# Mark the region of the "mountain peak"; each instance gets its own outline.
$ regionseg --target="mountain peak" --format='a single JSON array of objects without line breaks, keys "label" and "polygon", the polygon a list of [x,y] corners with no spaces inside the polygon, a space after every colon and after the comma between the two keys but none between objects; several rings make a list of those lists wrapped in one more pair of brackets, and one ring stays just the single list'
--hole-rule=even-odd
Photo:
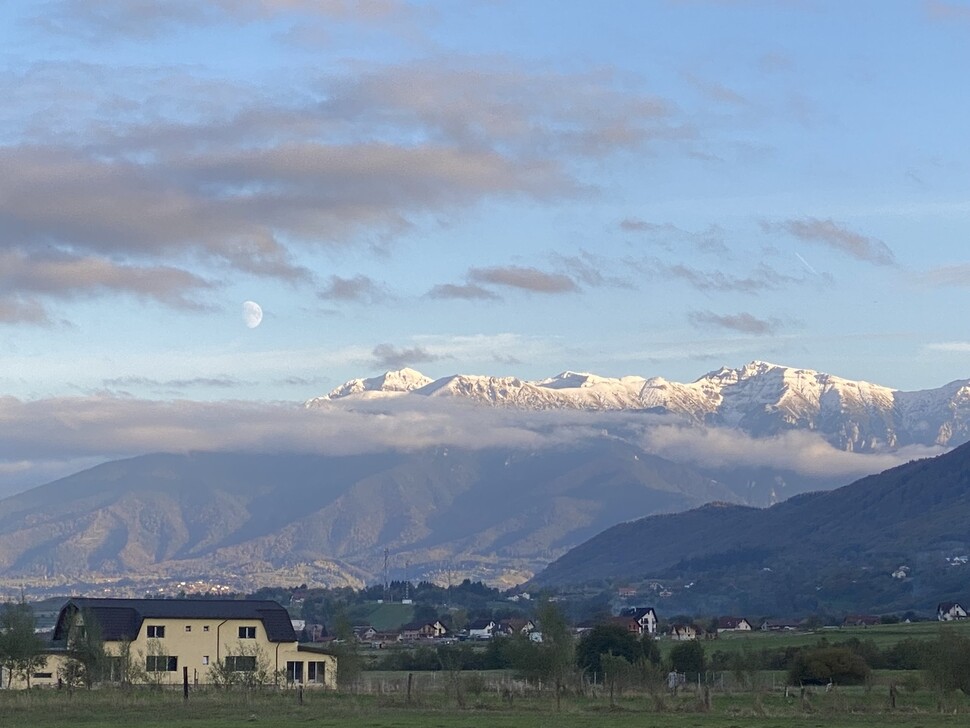
[{"label": "mountain peak", "polygon": [[655,377],[650,379],[639,376],[613,378],[569,370],[547,379],[532,381],[511,377],[454,374],[434,381],[414,369],[395,370],[374,378],[351,380],[324,397],[307,402],[307,407],[322,406],[340,398],[421,397],[455,398],[486,406],[497,406],[527,410],[649,411],[698,425],[736,427],[755,437],[775,436],[795,429],[816,432],[834,446],[849,451],[882,451],[910,445],[949,446],[970,440],[970,380],[919,392],[904,392],[862,381],[854,381],[809,369],[790,367],[755,359],[737,368],[722,367],[686,384]]}]

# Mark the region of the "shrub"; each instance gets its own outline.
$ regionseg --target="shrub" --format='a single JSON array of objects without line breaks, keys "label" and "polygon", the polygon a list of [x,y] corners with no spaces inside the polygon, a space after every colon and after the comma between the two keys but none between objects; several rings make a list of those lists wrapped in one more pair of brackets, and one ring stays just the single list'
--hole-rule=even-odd
[{"label": "shrub", "polygon": [[821,684],[830,682],[840,684],[859,684],[865,682],[870,673],[870,668],[864,659],[846,647],[815,647],[801,650],[795,657],[789,671],[789,678],[794,683],[808,683]]}]

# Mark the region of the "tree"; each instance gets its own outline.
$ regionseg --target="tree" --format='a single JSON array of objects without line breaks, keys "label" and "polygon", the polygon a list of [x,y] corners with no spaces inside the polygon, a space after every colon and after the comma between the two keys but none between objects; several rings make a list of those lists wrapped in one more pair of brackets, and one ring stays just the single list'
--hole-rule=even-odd
[{"label": "tree", "polygon": [[820,683],[857,684],[865,682],[870,672],[870,668],[862,657],[845,647],[825,647],[801,649],[795,657],[789,672],[789,678],[794,683]]},{"label": "tree", "polygon": [[697,676],[705,670],[705,653],[703,645],[694,639],[677,644],[670,652],[671,667],[673,671]]},{"label": "tree", "polygon": [[227,644],[224,648],[226,653],[211,666],[209,675],[213,685],[227,689],[237,686],[252,689],[258,688],[276,681],[276,674],[271,671],[269,659],[258,645],[245,645],[238,641],[235,650]]},{"label": "tree", "polygon": [[539,608],[538,615],[542,637],[542,641],[538,646],[539,657],[538,662],[545,677],[553,682],[555,689],[557,711],[561,710],[561,698],[568,677],[575,667],[575,642],[562,613],[554,604],[546,603]]},{"label": "tree", "polygon": [[43,653],[44,641],[36,635],[34,613],[29,605],[22,601],[18,603],[9,602],[4,604],[0,613],[0,663],[9,671],[8,688],[13,674],[19,675],[29,688],[31,675],[38,669],[46,665],[47,657]]},{"label": "tree", "polygon": [[970,695],[970,639],[956,634],[950,629],[940,630],[939,638],[926,646],[925,661],[927,681],[937,693],[939,707],[941,711],[947,709],[947,698],[951,692],[958,689]]},{"label": "tree", "polygon": [[593,674],[602,674],[604,670],[601,657],[605,655],[624,658],[628,664],[633,664],[643,657],[643,649],[637,638],[622,626],[613,624],[596,626],[582,637],[576,647],[576,661],[579,668]]},{"label": "tree", "polygon": [[70,686],[84,684],[88,689],[101,680],[108,664],[108,656],[105,650],[100,626],[95,616],[86,610],[73,613],[68,626],[67,650],[69,658],[59,672],[59,676]]}]

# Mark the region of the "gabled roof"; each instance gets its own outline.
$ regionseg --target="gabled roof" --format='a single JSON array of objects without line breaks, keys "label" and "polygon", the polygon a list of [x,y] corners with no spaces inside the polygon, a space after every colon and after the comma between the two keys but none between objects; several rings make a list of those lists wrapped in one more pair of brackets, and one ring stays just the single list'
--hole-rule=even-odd
[{"label": "gabled roof", "polygon": [[90,613],[97,621],[101,629],[101,637],[106,641],[135,640],[145,619],[171,619],[250,620],[262,622],[270,642],[292,642],[297,640],[289,615],[285,609],[276,602],[268,600],[210,600],[188,599],[126,599],[72,598],[64,605],[59,613],[53,636],[54,641],[66,639],[70,616],[81,611]]},{"label": "gabled roof", "polygon": [[[747,622],[747,620],[743,617],[719,617],[717,623],[717,629],[736,629],[740,626],[741,622]],[[750,626],[750,622],[748,622],[749,626]]]},{"label": "gabled roof", "polygon": [[475,620],[467,624],[467,630],[482,630],[496,627],[494,620],[484,619]]}]

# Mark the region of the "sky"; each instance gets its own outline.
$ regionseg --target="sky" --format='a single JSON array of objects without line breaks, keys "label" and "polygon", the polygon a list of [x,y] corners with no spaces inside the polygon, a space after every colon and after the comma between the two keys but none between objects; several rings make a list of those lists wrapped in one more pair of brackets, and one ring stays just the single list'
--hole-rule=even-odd
[{"label": "sky", "polygon": [[[624,2],[331,0],[6,0],[0,7],[0,456],[0,494],[111,457],[200,445],[254,446],[305,431],[306,422],[282,426],[277,418],[348,380],[410,365],[433,378],[458,373],[544,378],[567,370],[691,381],[714,369],[760,359],[913,391],[970,377],[969,144],[970,1],[650,0]],[[262,323],[247,327],[245,301],[262,306]],[[226,433],[208,442],[200,424]]]}]

